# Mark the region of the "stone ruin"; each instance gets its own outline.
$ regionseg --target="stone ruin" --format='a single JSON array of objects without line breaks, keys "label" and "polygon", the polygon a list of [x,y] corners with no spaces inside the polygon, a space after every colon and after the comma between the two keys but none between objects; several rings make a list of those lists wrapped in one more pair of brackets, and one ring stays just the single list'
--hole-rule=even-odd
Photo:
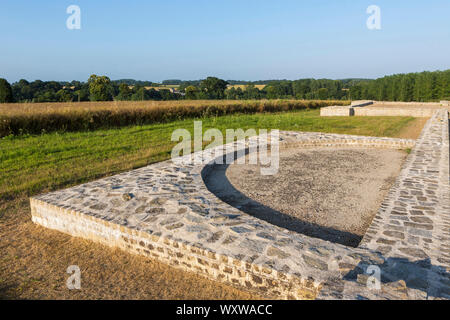
[{"label": "stone ruin", "polygon": [[213,280],[227,283],[267,297],[279,299],[450,299],[450,210],[449,187],[449,117],[447,109],[434,110],[418,140],[408,140],[318,133],[280,132],[281,144],[288,144],[299,148],[349,146],[372,148],[412,149],[397,177],[358,247],[351,247],[296,233],[251,216],[217,198],[205,185],[204,179],[214,168],[213,164],[177,166],[170,160],[71,188],[42,195],[31,198],[32,221],[45,227],[159,260],[171,266],[196,273]]}]

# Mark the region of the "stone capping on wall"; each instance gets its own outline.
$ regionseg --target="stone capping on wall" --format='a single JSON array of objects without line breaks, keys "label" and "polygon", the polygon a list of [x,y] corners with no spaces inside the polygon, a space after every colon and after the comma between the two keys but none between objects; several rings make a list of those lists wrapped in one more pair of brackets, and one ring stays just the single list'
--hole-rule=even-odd
[{"label": "stone capping on wall", "polygon": [[370,100],[362,100],[358,101],[352,101],[351,103],[351,107],[363,107],[371,105],[375,104],[374,103],[374,101]]},{"label": "stone capping on wall", "polygon": [[[248,215],[221,201],[207,190],[202,178],[202,173],[209,165],[197,164],[178,165],[171,161],[165,161],[142,168],[75,187],[31,198],[32,221],[42,226],[160,260],[166,264],[202,275],[216,281],[221,281],[268,297],[284,299],[326,299],[367,297],[372,298],[403,298],[404,293],[410,298],[423,298],[421,288],[414,286],[400,290],[390,282],[382,285],[382,291],[374,293],[362,285],[365,267],[376,264],[380,266],[386,275],[394,274],[397,269],[389,264],[390,259],[400,256],[414,264],[421,246],[412,243],[408,246],[414,250],[403,252],[403,241],[398,241],[398,247],[387,255],[365,237],[364,246],[352,248],[291,232]],[[421,148],[438,147],[437,140],[447,139],[447,144],[441,144],[438,148],[447,148],[447,158],[436,150],[430,163],[434,166],[427,169],[428,179],[434,181],[436,174],[442,180],[448,173],[448,120],[440,113],[429,121],[415,147],[415,141],[411,140],[316,133],[280,132],[281,145],[293,144],[304,147],[360,146],[378,148],[414,148],[394,188],[416,171],[416,158],[424,152]],[[426,286],[433,289],[433,297],[450,297],[445,281],[449,275],[441,270],[450,265],[447,261],[435,257],[431,268],[421,265],[413,267],[421,272],[426,268]],[[432,239],[441,250],[447,250],[448,241],[443,238],[444,234],[436,234]],[[448,233],[444,220],[434,219],[426,225],[443,224],[434,228],[436,232]],[[384,222],[377,217],[367,236],[374,236],[375,230],[383,230]],[[439,208],[448,209],[447,197],[442,196],[433,204]],[[391,197],[398,191],[391,191],[389,201],[398,201]],[[391,231],[390,218],[385,231]],[[440,209],[435,211],[435,217],[441,216]],[[201,152],[188,157],[199,158]],[[435,186],[431,185],[429,190],[437,192]],[[437,142],[427,142],[430,136]],[[385,204],[379,212],[386,212]],[[447,172],[441,167],[447,165]]]},{"label": "stone capping on wall", "polygon": [[321,292],[320,297],[326,299],[340,298],[349,299],[357,299],[363,297],[374,299],[450,299],[450,209],[449,176],[449,115],[447,110],[437,110],[425,126],[394,185],[389,192],[358,248],[366,249],[381,253],[385,261],[380,268],[382,278],[386,284],[383,284],[381,290],[371,290],[363,286],[368,275],[357,276],[356,283],[337,279],[329,282]]},{"label": "stone capping on wall", "polygon": [[411,102],[391,101],[380,101],[374,100],[374,106],[381,105],[388,106],[401,107],[409,110],[409,109],[413,108],[422,107],[434,108],[435,111],[441,108],[442,104],[439,102],[417,102],[413,101]]},{"label": "stone capping on wall", "polygon": [[[422,117],[429,118],[440,108],[450,106],[444,100],[439,103],[411,102],[374,101],[355,101],[349,106],[334,106],[321,108],[320,112],[321,116],[401,116]],[[370,106],[369,109],[365,107]]]},{"label": "stone capping on wall", "polygon": [[427,108],[415,108],[407,109],[399,107],[400,108],[388,107],[377,107],[376,106],[369,108],[354,108],[353,116],[404,116],[411,117],[430,118],[436,111],[435,109]]},{"label": "stone capping on wall", "polygon": [[325,107],[320,109],[320,116],[353,116],[354,114],[354,110],[352,107],[348,106],[331,106],[329,107]]},{"label": "stone capping on wall", "polygon": [[[431,263],[436,264],[442,263],[450,265],[450,250],[440,250],[447,245],[450,249],[450,238],[449,233],[450,229],[449,174],[449,146],[448,111],[442,110],[435,113],[433,117],[425,126],[418,140],[417,145],[411,152],[399,177],[382,204],[378,213],[359,246],[380,250],[386,255],[401,255],[405,249],[399,249],[401,234],[403,232],[403,239],[413,243],[422,249],[417,252],[417,258],[424,256],[431,259]],[[435,228],[441,229],[446,227],[448,231],[436,232]],[[392,233],[386,230],[396,230]],[[418,254],[423,251],[427,254]],[[408,243],[404,242],[404,246]]]}]

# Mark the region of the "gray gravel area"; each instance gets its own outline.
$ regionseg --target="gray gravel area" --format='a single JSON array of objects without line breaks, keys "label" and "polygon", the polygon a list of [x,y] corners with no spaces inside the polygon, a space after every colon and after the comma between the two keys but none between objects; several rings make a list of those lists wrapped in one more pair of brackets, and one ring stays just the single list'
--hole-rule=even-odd
[{"label": "gray gravel area", "polygon": [[315,148],[309,149],[289,148],[281,151],[279,172],[272,176],[261,176],[259,165],[245,165],[217,166],[206,182],[209,189],[224,201],[245,212],[284,228],[310,236],[350,246],[357,246],[378,210],[381,203],[397,177],[407,154],[402,150],[383,149],[337,148],[338,149]]}]

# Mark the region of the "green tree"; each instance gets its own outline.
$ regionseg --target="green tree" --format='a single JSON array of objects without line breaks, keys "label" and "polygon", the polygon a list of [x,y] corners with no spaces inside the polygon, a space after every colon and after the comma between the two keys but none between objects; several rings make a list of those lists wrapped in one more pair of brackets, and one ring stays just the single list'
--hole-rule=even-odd
[{"label": "green tree", "polygon": [[307,96],[305,95],[311,92],[311,88],[310,84],[312,80],[310,79],[304,79],[300,80],[294,81],[292,85],[293,89],[293,95],[298,99],[303,99]]},{"label": "green tree", "polygon": [[272,85],[269,85],[264,88],[264,91],[266,94],[267,99],[275,99],[279,98],[278,94],[277,89],[276,87]]},{"label": "green tree", "polygon": [[121,83],[119,86],[119,93],[116,97],[117,100],[130,100],[132,93],[133,93],[128,84],[124,83]]},{"label": "green tree", "polygon": [[13,102],[13,94],[11,86],[6,79],[0,78],[0,103],[4,103]]},{"label": "green tree", "polygon": [[200,90],[196,87],[191,85],[185,88],[185,99],[189,100],[193,100],[197,99],[199,91]]},{"label": "green tree", "polygon": [[263,91],[266,93],[268,99],[278,99],[293,98],[294,94],[293,87],[293,85],[291,81],[282,80],[284,81],[275,81],[266,86]]},{"label": "green tree", "polygon": [[227,88],[228,82],[225,81],[221,79],[214,77],[208,77],[208,78],[204,80],[200,83],[200,87],[201,89],[209,99],[224,99],[225,95],[225,91]]},{"label": "green tree", "polygon": [[162,100],[161,94],[156,90],[152,88],[151,89],[147,91],[147,95],[149,100],[155,100],[157,101]]},{"label": "green tree", "polygon": [[131,100],[136,101],[142,101],[147,100],[147,97],[145,87],[139,84],[133,88],[134,93],[131,97]]},{"label": "green tree", "polygon": [[317,91],[317,95],[320,100],[326,100],[328,97],[328,89],[326,88],[321,88]]},{"label": "green tree", "polygon": [[245,99],[251,100],[254,99],[259,99],[260,97],[260,92],[258,88],[257,88],[252,84],[246,87],[244,91],[244,95]]},{"label": "green tree", "polygon": [[441,91],[442,91],[441,95],[441,99],[448,100],[450,100],[450,70],[446,70],[448,71],[444,71],[442,77],[442,87]]},{"label": "green tree", "polygon": [[232,88],[226,90],[225,93],[225,98],[228,100],[236,100],[237,98],[236,89],[234,87],[230,87]]},{"label": "green tree", "polygon": [[88,81],[90,94],[90,101],[112,101],[112,89],[111,82],[109,78],[105,76],[99,76],[95,75],[91,75]]},{"label": "green tree", "polygon": [[12,85],[13,94],[15,102],[27,102],[32,101],[33,97],[33,91],[29,82],[23,79],[22,79]]},{"label": "green tree", "polygon": [[174,100],[174,97],[169,89],[162,89],[160,90],[159,91],[159,92],[163,100],[167,101],[170,100]]},{"label": "green tree", "polygon": [[66,89],[62,89],[57,92],[56,91],[56,96],[59,102],[72,102],[74,98],[73,94],[68,90]]},{"label": "green tree", "polygon": [[352,100],[360,100],[362,95],[362,87],[359,85],[355,85],[349,89],[350,91],[350,96]]},{"label": "green tree", "polygon": [[414,97],[414,76],[410,75],[405,75],[401,80],[400,99],[401,101],[408,102],[413,101]]}]

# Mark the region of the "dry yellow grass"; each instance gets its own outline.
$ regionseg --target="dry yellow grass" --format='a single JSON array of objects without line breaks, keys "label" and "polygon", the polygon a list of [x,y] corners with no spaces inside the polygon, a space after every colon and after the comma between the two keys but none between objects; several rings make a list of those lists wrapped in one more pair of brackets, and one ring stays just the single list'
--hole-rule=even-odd
[{"label": "dry yellow grass", "polygon": [[0,104],[0,136],[15,135],[22,133],[38,134],[42,132],[63,131],[74,131],[93,130],[101,128],[113,128],[126,126],[159,123],[188,118],[196,118],[208,116],[219,116],[236,113],[280,112],[324,107],[333,104],[341,105],[349,102],[341,101],[297,100],[253,100],[249,101],[213,100],[185,100],[181,101],[141,101],[137,102],[127,101],[99,102],[39,103]]},{"label": "dry yellow grass", "polygon": [[[162,86],[158,87],[150,86],[144,86],[145,90],[149,90],[153,89],[157,91],[164,90],[168,90],[172,92],[173,92],[180,86]],[[129,86],[129,89],[134,89],[134,86]]]},{"label": "dry yellow grass", "polygon": [[[233,88],[236,89],[240,88],[240,89],[244,90],[249,86],[247,85],[230,85],[226,88],[229,89]],[[254,87],[260,90],[262,90],[268,85],[254,85]]]},{"label": "dry yellow grass", "polygon": [[[0,210],[7,213],[0,220],[1,235],[0,250],[0,299],[203,299],[244,299],[261,299],[260,297],[202,277],[170,267],[155,260],[134,255],[85,240],[69,236],[59,232],[43,228],[32,223],[28,198],[22,198],[14,201],[0,202]],[[67,290],[66,281],[69,276],[66,272],[69,265],[78,265],[81,270],[81,290]]]},{"label": "dry yellow grass", "polygon": [[418,139],[426,123],[429,119],[430,118],[416,118],[412,121],[406,126],[400,130],[400,131],[396,136],[396,137],[406,139]]},{"label": "dry yellow grass", "polygon": [[48,113],[62,113],[80,111],[92,111],[115,110],[157,109],[161,108],[166,109],[173,107],[194,108],[198,108],[208,106],[232,106],[246,104],[266,104],[289,103],[307,106],[316,104],[335,105],[342,105],[349,104],[349,101],[321,100],[252,100],[248,101],[224,100],[180,100],[178,101],[118,101],[96,102],[73,102],[51,103],[6,103],[0,104],[0,115],[24,115]]}]

